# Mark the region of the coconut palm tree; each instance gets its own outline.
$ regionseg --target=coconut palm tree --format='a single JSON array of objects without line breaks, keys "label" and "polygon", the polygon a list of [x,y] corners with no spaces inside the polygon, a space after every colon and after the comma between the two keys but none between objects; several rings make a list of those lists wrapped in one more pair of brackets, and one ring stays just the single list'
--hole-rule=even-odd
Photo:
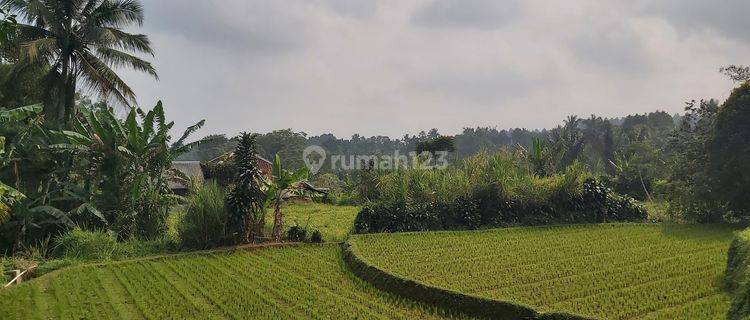
[{"label": "coconut palm tree", "polygon": [[150,74],[158,79],[157,74],[152,64],[130,53],[154,55],[147,35],[126,33],[123,29],[133,24],[142,25],[144,18],[142,4],[137,0],[1,0],[0,5],[9,8],[10,12],[17,15],[20,22],[17,27],[17,41],[20,45],[19,66],[38,64],[47,65],[49,70],[44,79],[45,92],[44,113],[49,121],[69,121],[74,113],[76,89],[80,86],[91,89],[103,98],[113,98],[127,106],[136,99],[132,89],[114,72],[112,68],[127,67]]}]

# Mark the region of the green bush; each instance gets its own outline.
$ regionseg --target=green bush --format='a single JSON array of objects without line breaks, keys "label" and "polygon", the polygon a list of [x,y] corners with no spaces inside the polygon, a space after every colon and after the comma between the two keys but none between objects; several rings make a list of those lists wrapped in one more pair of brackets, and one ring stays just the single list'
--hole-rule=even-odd
[{"label": "green bush", "polygon": [[733,295],[731,306],[726,318],[732,320],[747,319],[750,315],[750,281],[748,281],[748,267],[750,263],[750,229],[745,230],[737,233],[729,249],[724,281],[725,288]]},{"label": "green bush", "polygon": [[287,239],[294,242],[303,242],[307,240],[307,230],[297,225],[294,225],[288,230],[287,235]]},{"label": "green bush", "polygon": [[508,189],[501,185],[474,186],[469,193],[459,192],[460,197],[412,197],[414,193],[404,192],[411,196],[374,202],[365,206],[356,217],[354,229],[355,233],[366,233],[476,229],[486,227],[500,227],[526,225],[543,225],[565,223],[592,223],[634,221],[642,221],[647,218],[647,212],[630,197],[618,195],[594,179],[589,178],[580,183],[580,176],[576,175],[560,175],[542,179],[532,178],[526,181],[532,183],[536,189],[516,186],[514,192],[507,192]]},{"label": "green bush", "polygon": [[187,211],[179,224],[179,237],[182,245],[188,248],[203,249],[215,247],[226,244],[228,239],[227,232],[227,227],[228,215],[225,204],[225,193],[216,183],[210,183],[203,186],[199,187],[188,196],[188,206]]},{"label": "green bush", "polygon": [[115,234],[110,232],[100,231],[87,231],[77,227],[55,239],[55,244],[54,255],[57,257],[78,260],[91,261],[112,260],[122,257],[122,250]]},{"label": "green bush", "polygon": [[322,233],[318,230],[314,230],[310,238],[310,242],[313,243],[322,243],[323,241]]}]

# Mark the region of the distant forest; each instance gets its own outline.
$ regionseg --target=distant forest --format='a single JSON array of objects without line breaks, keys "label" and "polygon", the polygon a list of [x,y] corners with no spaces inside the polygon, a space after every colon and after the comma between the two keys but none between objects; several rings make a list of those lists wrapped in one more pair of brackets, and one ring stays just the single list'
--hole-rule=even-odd
[{"label": "distant forest", "polygon": [[[663,111],[650,112],[652,113],[631,115],[620,118],[604,118],[593,115],[587,118],[570,116],[554,129],[529,130],[525,128],[501,129],[490,127],[465,128],[461,133],[451,137],[454,143],[451,159],[461,159],[483,151],[510,150],[521,149],[528,150],[532,148],[534,139],[553,145],[565,144],[575,155],[568,156],[589,165],[592,170],[605,170],[606,162],[614,160],[617,153],[633,143],[647,141],[650,147],[657,149],[663,149],[668,141],[670,135],[683,119],[679,114],[671,115]],[[328,154],[353,155],[392,155],[396,151],[403,154],[418,150],[418,144],[444,137],[437,128],[396,139],[385,136],[366,137],[356,134],[348,139],[339,138],[329,133],[313,136],[290,129],[284,129],[258,135],[258,151],[261,156],[271,160],[278,153],[287,167],[297,168],[303,165],[302,153],[305,147],[312,145],[318,145],[324,148]],[[209,135],[205,142],[179,157],[180,160],[207,161],[236,148],[236,138],[223,135]],[[326,162],[321,172],[330,172],[330,165]]]}]

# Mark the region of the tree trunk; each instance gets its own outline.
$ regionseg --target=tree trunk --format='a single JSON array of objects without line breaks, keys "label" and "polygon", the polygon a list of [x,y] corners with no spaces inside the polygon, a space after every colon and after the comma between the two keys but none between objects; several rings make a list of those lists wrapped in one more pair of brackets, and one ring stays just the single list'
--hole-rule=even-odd
[{"label": "tree trunk", "polygon": [[62,118],[66,126],[70,124],[75,115],[75,96],[77,83],[76,82],[75,76],[71,74],[68,78],[65,89],[65,99],[63,109],[63,113]]},{"label": "tree trunk", "polygon": [[277,194],[277,198],[275,203],[274,214],[274,218],[273,235],[275,242],[281,242],[281,237],[282,217],[281,208],[280,208],[282,199],[278,198],[282,195],[280,194],[281,193]]},{"label": "tree trunk", "polygon": [[261,237],[263,237],[265,225],[265,220],[266,222],[265,215],[266,213],[264,208],[260,207],[262,208],[259,208],[260,212],[257,214],[259,215],[255,224],[253,227],[254,228],[253,239],[254,241]]},{"label": "tree trunk", "polygon": [[248,243],[249,243],[255,239],[254,231],[255,229],[254,228],[252,216],[248,214],[245,218],[243,222],[244,224],[244,229],[243,227],[244,233],[243,238],[243,242]]},{"label": "tree trunk", "polygon": [[644,182],[642,175],[642,174],[639,170],[639,177],[641,185],[647,197],[647,199],[649,202],[653,202],[653,200]]}]

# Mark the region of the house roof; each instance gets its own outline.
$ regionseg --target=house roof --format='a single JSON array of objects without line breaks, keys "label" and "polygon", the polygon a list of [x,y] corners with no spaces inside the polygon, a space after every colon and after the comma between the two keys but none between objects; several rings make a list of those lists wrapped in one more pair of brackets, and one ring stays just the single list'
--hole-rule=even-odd
[{"label": "house roof", "polygon": [[[206,161],[206,163],[216,163],[225,161],[229,161],[234,159],[234,152],[228,152],[214,158],[210,160]],[[273,165],[273,163],[256,153],[255,155],[254,155],[256,159],[269,165]]]},{"label": "house roof", "polygon": [[[196,183],[201,185],[204,181],[204,175],[202,167],[200,161],[172,161],[172,167],[180,172],[185,175]],[[188,189],[188,182],[176,177],[174,177],[169,179],[169,187],[172,189]]]}]

